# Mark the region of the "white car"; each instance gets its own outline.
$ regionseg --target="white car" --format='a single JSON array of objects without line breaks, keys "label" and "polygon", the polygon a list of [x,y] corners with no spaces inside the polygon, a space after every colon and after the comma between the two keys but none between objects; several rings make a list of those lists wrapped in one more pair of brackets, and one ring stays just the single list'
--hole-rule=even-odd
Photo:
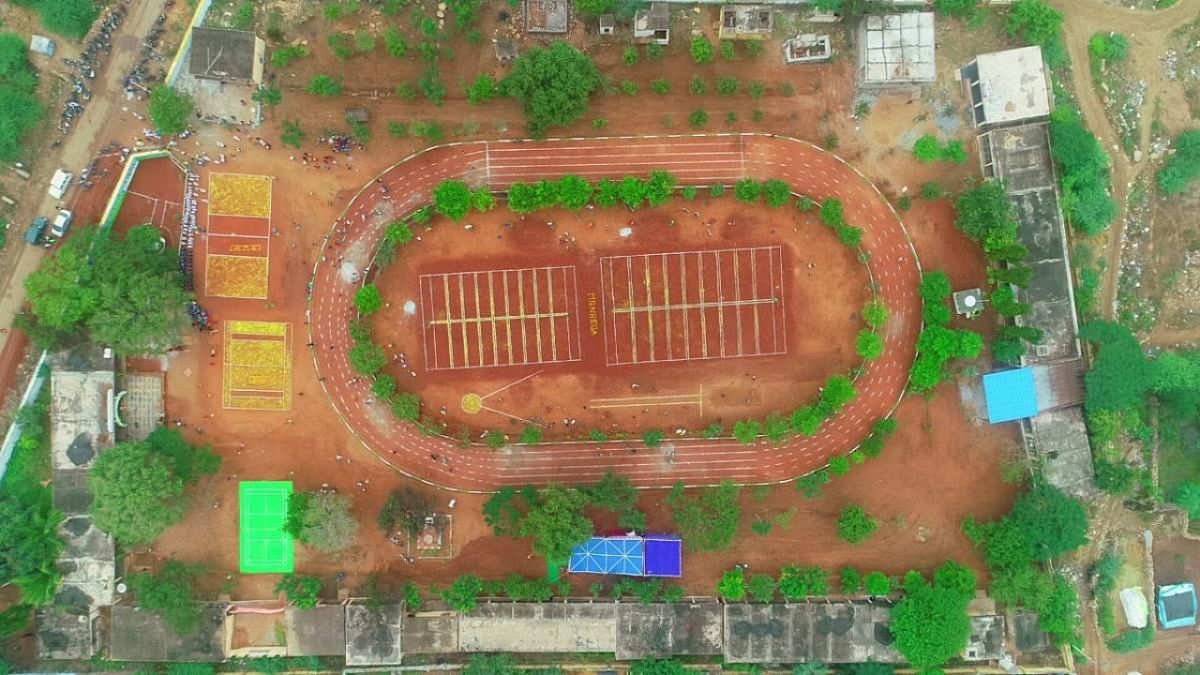
[{"label": "white car", "polygon": [[71,173],[60,169],[55,172],[48,189],[48,194],[56,199],[61,199],[64,195],[69,187],[73,177]]},{"label": "white car", "polygon": [[51,229],[51,235],[57,238],[64,237],[72,222],[73,218],[73,213],[69,210],[64,209],[59,211],[54,220]]}]

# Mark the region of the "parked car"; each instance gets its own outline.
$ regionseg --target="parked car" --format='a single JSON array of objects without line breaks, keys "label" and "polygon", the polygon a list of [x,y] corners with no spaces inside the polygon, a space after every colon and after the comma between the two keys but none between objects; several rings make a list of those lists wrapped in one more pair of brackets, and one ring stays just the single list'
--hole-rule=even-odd
[{"label": "parked car", "polygon": [[57,199],[61,199],[69,188],[73,175],[69,172],[58,169],[52,178],[48,192],[49,195]]},{"label": "parked car", "polygon": [[51,228],[51,235],[57,238],[64,237],[70,226],[73,220],[73,213],[69,210],[64,209],[59,211],[55,219]]},{"label": "parked car", "polygon": [[49,225],[49,221],[44,216],[39,216],[31,224],[25,236],[25,241],[31,245],[39,245],[46,230]]}]

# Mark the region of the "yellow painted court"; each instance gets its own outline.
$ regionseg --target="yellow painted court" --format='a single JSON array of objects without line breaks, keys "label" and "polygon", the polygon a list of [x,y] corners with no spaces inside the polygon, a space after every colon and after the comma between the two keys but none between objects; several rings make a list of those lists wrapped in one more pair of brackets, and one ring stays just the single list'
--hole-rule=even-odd
[{"label": "yellow painted court", "polygon": [[225,215],[270,218],[272,203],[271,189],[272,185],[272,178],[268,176],[226,173],[212,173],[209,177],[209,200],[208,211],[209,215]]},{"label": "yellow painted court", "polygon": [[208,296],[253,299],[267,299],[269,286],[269,257],[234,256],[210,254],[205,257],[205,292]]},{"label": "yellow painted court", "polygon": [[226,321],[225,325],[223,382],[222,395],[224,409],[290,411],[292,394],[291,349],[291,328],[289,323],[248,321]]}]

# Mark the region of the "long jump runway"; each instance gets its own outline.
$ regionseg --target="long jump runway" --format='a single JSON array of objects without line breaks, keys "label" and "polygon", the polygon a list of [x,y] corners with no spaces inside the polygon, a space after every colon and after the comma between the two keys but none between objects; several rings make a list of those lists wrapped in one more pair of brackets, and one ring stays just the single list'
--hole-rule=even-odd
[{"label": "long jump runway", "polygon": [[[332,265],[316,266],[310,303],[310,342],[343,348],[311,350],[327,396],[346,425],[380,460],[413,477],[455,489],[486,491],[509,485],[594,481],[612,469],[642,487],[711,484],[727,479],[746,484],[789,480],[825,465],[830,457],[850,451],[864,439],[874,421],[889,414],[903,396],[920,326],[919,267],[906,231],[893,208],[868,180],[841,159],[809,143],[785,137],[746,134],[700,136],[570,139],[535,142],[476,142],[427,149],[389,168],[351,200],[341,218],[350,224],[343,246],[375,250],[387,220],[370,217],[385,200],[411,211],[429,201],[432,189],[442,180],[456,178],[502,190],[514,183],[575,174],[594,179],[668,170],[684,184],[733,183],[744,177],[784,179],[796,192],[818,201],[835,196],[843,202],[847,220],[862,229],[873,277],[890,314],[883,356],[869,363],[855,383],[859,396],[815,435],[744,447],[731,440],[682,439],[669,460],[660,453],[595,453],[595,443],[550,443],[506,453],[459,447],[454,440],[425,436],[413,427],[394,420],[378,426],[367,409],[370,385],[355,378],[346,356],[354,287]],[[765,247],[722,253],[667,252],[665,256],[609,256],[601,273],[608,282],[605,320],[612,335],[643,332],[644,338],[607,347],[606,358],[621,363],[775,353],[786,343],[787,300],[776,287],[784,261],[776,248]],[[427,347],[444,344],[433,362],[447,368],[468,363],[475,367],[523,358],[550,360],[574,358],[579,333],[569,317],[576,309],[562,307],[542,281],[566,284],[569,274],[541,270],[535,273],[511,271],[487,280],[470,273],[422,280],[422,291],[441,295],[442,312],[425,317]],[[537,306],[513,298],[514,279],[528,294],[538,274]],[[524,346],[516,337],[522,326],[527,331]],[[541,353],[536,348],[537,327],[541,326]]]}]

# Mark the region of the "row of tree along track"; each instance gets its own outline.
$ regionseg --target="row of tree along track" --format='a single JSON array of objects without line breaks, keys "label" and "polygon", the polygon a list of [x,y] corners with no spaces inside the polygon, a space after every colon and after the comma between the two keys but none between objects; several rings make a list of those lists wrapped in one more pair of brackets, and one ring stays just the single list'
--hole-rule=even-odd
[{"label": "row of tree along track", "polygon": [[[868,434],[871,423],[890,414],[904,394],[920,328],[919,266],[902,222],[886,200],[864,177],[840,159],[804,141],[774,136],[740,134],[707,136],[572,139],[532,142],[481,142],[433,147],[391,167],[357,193],[332,229],[315,268],[310,299],[310,342],[322,387],[343,421],[370,451],[387,464],[412,477],[454,489],[484,491],[508,485],[593,481],[612,469],[642,487],[713,484],[726,479],[745,484],[786,481],[823,466],[830,457],[851,451]],[[369,381],[357,377],[346,359],[350,345],[347,325],[354,316],[353,294],[389,223],[429,202],[432,189],[443,179],[460,179],[501,192],[513,184],[575,174],[591,180],[646,174],[657,168],[676,174],[681,185],[731,184],[742,178],[785,180],[796,192],[817,201],[835,197],[844,203],[846,222],[864,229],[862,249],[867,252],[878,293],[889,309],[884,356],[869,362],[856,382],[857,398],[811,437],[795,436],[777,444],[765,441],[746,447],[732,440],[674,439],[670,455],[664,448],[628,453],[621,444],[551,443],[493,451],[480,447],[461,448],[455,440],[425,435],[414,426],[394,420],[384,405],[373,401]]]}]

